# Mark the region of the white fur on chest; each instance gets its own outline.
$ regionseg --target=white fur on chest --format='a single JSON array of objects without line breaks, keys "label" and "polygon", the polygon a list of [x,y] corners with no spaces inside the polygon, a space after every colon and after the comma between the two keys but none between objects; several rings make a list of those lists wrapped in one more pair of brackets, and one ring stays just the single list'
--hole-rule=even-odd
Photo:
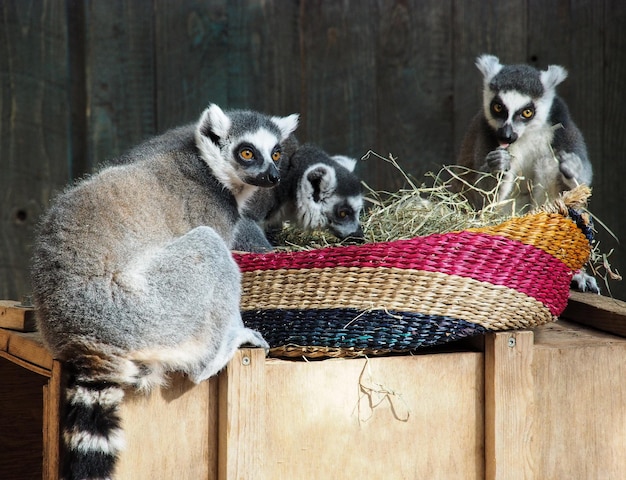
[{"label": "white fur on chest", "polygon": [[551,147],[554,134],[553,127],[541,129],[533,132],[528,132],[509,147],[508,151],[511,156],[511,167],[504,180],[510,184],[508,194],[499,197],[516,198],[516,211],[526,205],[537,206],[555,198],[559,194],[558,179],[560,174],[558,162]]}]

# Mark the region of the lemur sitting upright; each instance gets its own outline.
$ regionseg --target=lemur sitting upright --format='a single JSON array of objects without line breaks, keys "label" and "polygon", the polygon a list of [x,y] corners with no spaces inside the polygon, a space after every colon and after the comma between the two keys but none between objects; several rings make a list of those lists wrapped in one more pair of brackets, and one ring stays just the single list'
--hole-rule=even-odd
[{"label": "lemur sitting upright", "polygon": [[341,155],[329,156],[325,151],[314,145],[306,144],[299,146],[294,136],[280,164],[281,182],[276,187],[257,191],[244,211],[244,219],[240,222],[235,244],[235,249],[260,252],[272,250],[272,246],[265,236],[264,232],[271,238],[276,231],[282,229],[284,221],[289,221],[299,228],[306,230],[327,229],[341,240],[349,239],[355,241],[363,241],[363,233],[360,223],[360,214],[363,207],[363,198],[361,181],[354,173],[357,160]]},{"label": "lemur sitting upright", "polygon": [[[457,163],[475,171],[464,177],[470,183],[485,191],[491,191],[499,181],[491,175],[481,177],[479,171],[501,176],[496,197],[498,204],[507,204],[518,212],[555,199],[560,192],[571,189],[578,184],[591,184],[592,170],[583,136],[570,117],[566,103],[556,94],[555,87],[567,77],[567,71],[561,66],[551,65],[544,72],[527,65],[502,65],[496,56],[483,55],[477,58],[476,65],[484,77],[483,108],[473,119],[463,141]],[[486,199],[477,188],[466,192],[469,200],[478,208],[484,208]]]},{"label": "lemur sitting upright", "polygon": [[64,454],[63,479],[110,479],[123,444],[123,437],[118,410],[126,388],[143,390],[164,382],[168,371],[184,371],[194,383],[218,373],[242,344],[269,348],[259,333],[244,327],[240,312],[241,273],[229,252],[241,210],[260,187],[272,187],[281,180],[275,163],[281,159],[281,144],[297,128],[298,116],[272,117],[249,111],[223,111],[216,104],[206,108],[197,124],[172,130],[138,147],[120,161],[77,183],[58,196],[42,221],[33,256],[32,281],[39,330],[54,357],[64,361],[69,374],[63,423]]},{"label": "lemur sitting upright", "polygon": [[[583,136],[571,118],[566,104],[556,93],[556,88],[568,75],[562,66],[552,65],[542,72],[528,65],[502,65],[496,56],[483,55],[477,58],[476,65],[484,77],[483,108],[473,119],[463,141],[457,163],[469,169],[468,174],[461,176],[471,188],[459,181],[452,183],[455,190],[462,191],[475,208],[483,209],[491,199],[501,210],[522,212],[557,198],[560,193],[581,184],[591,185],[592,170]],[[594,278],[587,276],[574,279],[581,290],[599,291]],[[484,193],[495,191],[495,198],[490,198]]]}]

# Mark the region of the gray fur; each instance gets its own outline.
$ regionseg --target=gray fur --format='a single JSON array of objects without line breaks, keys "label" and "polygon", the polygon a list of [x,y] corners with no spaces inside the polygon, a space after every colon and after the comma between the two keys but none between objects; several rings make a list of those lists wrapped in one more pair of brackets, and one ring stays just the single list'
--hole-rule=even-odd
[{"label": "gray fur", "polygon": [[[174,129],[139,146],[103,170],[67,189],[56,199],[42,221],[32,261],[32,279],[38,326],[50,351],[74,370],[80,388],[67,390],[77,396],[82,384],[96,382],[143,389],[164,382],[167,372],[175,370],[185,373],[197,383],[219,372],[242,344],[269,348],[259,333],[244,327],[240,313],[240,272],[229,251],[244,203],[261,185],[268,182],[267,172],[275,165],[268,152],[283,141],[297,125],[297,117],[270,117],[252,112],[226,113],[213,104],[203,114],[198,124]],[[249,165],[236,159],[238,141],[243,137],[251,144],[259,137],[258,157]],[[77,463],[81,452],[94,446],[76,446],[82,437],[68,425],[65,440]],[[219,179],[228,177],[229,186]],[[108,444],[114,445],[112,432]]]},{"label": "gray fur", "polygon": [[[356,160],[341,155],[331,156],[315,145],[307,144],[300,146],[294,143],[298,148],[280,165],[281,183],[275,188],[257,191],[245,212],[246,216],[259,223],[271,238],[276,231],[282,229],[284,221],[290,221],[297,227],[305,230],[326,229],[341,239],[361,240],[363,235],[359,219],[363,203],[362,186],[360,180],[353,172],[356,165]],[[251,251],[265,251],[267,247],[267,238],[258,233],[263,231],[242,227],[242,235],[236,239],[236,248]]]}]

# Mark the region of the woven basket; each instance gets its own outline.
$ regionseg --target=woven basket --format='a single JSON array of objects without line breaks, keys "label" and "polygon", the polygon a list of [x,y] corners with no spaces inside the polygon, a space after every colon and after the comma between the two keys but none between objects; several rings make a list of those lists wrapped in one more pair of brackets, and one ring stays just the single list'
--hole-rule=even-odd
[{"label": "woven basket", "polygon": [[234,254],[243,276],[242,314],[245,324],[261,333],[271,346],[270,355],[280,357],[320,357],[374,355],[407,352],[491,331],[531,328],[553,320],[565,309],[572,275],[584,265],[590,254],[590,228],[571,209],[569,214],[541,212],[513,218],[496,226],[387,242],[325,248],[307,251],[258,254]]}]

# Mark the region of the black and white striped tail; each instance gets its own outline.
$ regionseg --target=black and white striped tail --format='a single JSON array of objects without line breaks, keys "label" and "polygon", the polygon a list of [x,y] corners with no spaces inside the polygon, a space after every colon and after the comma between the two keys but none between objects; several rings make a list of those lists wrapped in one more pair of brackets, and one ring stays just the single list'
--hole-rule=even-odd
[{"label": "black and white striped tail", "polygon": [[124,391],[120,384],[93,378],[89,372],[85,372],[68,365],[69,377],[66,392],[66,401],[62,433],[64,447],[61,476],[65,480],[103,480],[112,478],[119,453],[124,448],[124,440],[119,409],[124,396]]}]

